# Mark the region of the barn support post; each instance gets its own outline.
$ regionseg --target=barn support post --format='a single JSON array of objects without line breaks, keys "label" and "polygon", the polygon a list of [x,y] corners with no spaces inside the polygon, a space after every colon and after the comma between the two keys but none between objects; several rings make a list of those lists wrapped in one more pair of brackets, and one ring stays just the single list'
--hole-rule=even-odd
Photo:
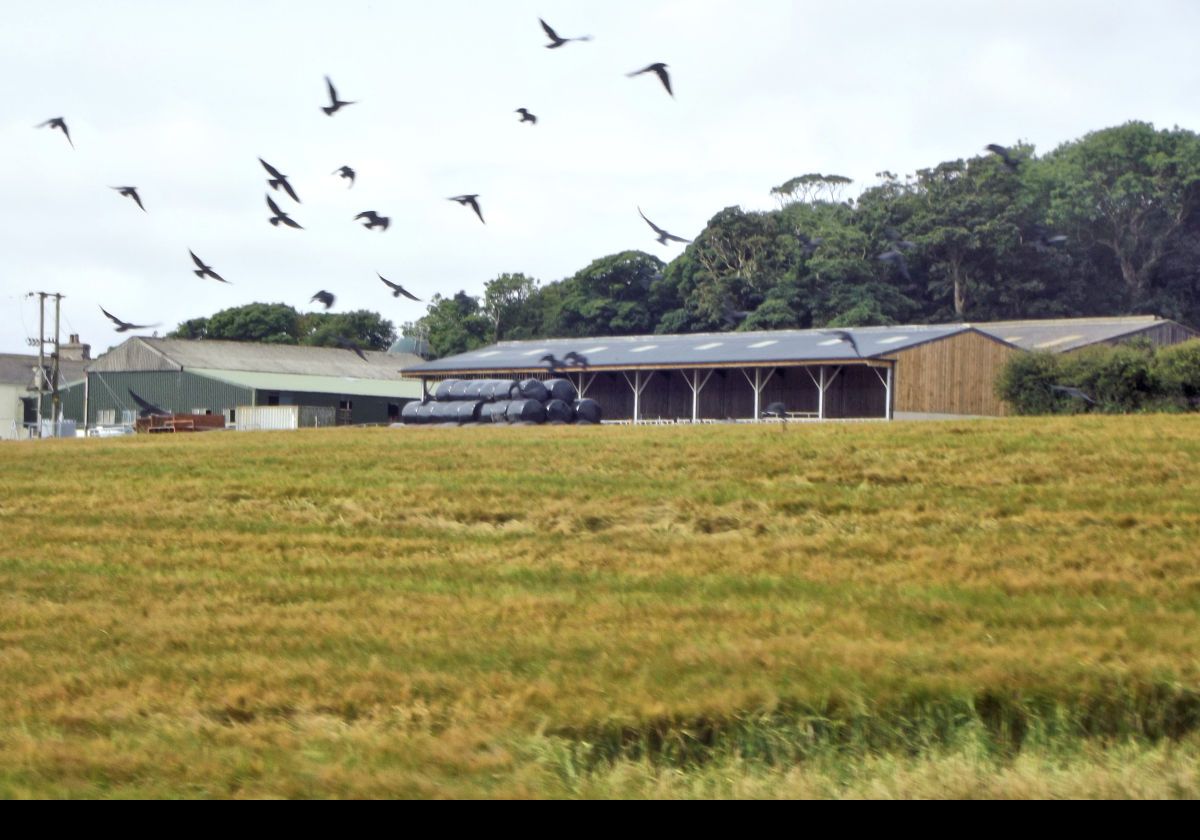
[{"label": "barn support post", "polygon": [[740,370],[752,388],[754,393],[754,421],[757,422],[761,420],[762,409],[761,408],[761,396],[766,387],[777,371],[777,368],[770,368],[764,379],[762,374],[763,368],[754,368],[754,376],[752,380],[746,369],[742,368]]},{"label": "barn support post", "polygon": [[585,398],[587,393],[597,374],[588,374],[582,372],[578,374],[578,383],[577,390],[579,399]]},{"label": "barn support post", "polygon": [[877,367],[871,365],[871,368],[884,386],[885,390],[885,410],[884,419],[889,420],[893,419],[892,403],[893,391],[894,362],[886,368],[886,375],[880,373]]},{"label": "barn support post", "polygon": [[713,370],[708,370],[702,381],[700,378],[700,369],[693,369],[690,380],[685,373],[685,378],[692,392],[692,412],[691,423],[697,423],[699,419],[699,398],[701,392],[713,374]]},{"label": "barn support post", "polygon": [[828,388],[832,385],[842,371],[842,367],[838,365],[831,376],[827,376],[826,367],[823,365],[819,367],[819,376],[813,376],[811,369],[806,369],[810,377],[818,389],[818,419],[822,421],[826,419],[826,396]]},{"label": "barn support post", "polygon": [[641,395],[650,379],[653,375],[655,371],[650,371],[643,381],[641,374],[642,370],[635,370],[633,380],[630,380],[628,373],[622,371],[622,374],[633,391],[634,400],[633,419],[634,424],[640,423],[640,403]]}]

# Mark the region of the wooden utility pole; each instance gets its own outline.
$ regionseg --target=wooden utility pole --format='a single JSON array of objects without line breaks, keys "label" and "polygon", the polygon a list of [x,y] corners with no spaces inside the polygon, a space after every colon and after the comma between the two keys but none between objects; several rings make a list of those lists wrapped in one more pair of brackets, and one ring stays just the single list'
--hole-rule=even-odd
[{"label": "wooden utility pole", "polygon": [[52,391],[52,419],[55,424],[55,435],[58,435],[58,424],[61,419],[61,399],[59,391],[60,367],[60,306],[63,295],[55,292],[55,321],[53,362],[51,383]]},{"label": "wooden utility pole", "polygon": [[44,361],[44,312],[47,293],[39,292],[39,328],[37,385],[38,389],[37,398],[37,414],[36,418],[37,430],[37,437],[42,438],[42,401],[44,389],[44,374],[45,370]]}]

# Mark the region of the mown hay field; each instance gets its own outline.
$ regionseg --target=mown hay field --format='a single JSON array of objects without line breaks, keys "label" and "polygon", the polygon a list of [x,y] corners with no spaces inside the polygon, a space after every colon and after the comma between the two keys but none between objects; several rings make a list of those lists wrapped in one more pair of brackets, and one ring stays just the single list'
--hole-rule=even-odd
[{"label": "mown hay field", "polygon": [[1200,796],[1200,421],[1188,415],[919,423],[661,428],[418,428],[163,436],[5,444],[0,451],[0,797]]}]

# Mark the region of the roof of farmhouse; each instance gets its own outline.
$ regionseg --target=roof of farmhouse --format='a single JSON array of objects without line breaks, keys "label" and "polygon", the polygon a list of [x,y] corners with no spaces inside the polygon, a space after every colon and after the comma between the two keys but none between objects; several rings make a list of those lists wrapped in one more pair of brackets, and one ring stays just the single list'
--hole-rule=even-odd
[{"label": "roof of farmhouse", "polygon": [[[1123,317],[1080,318],[1049,320],[1001,321],[971,324],[979,329],[1007,342],[1026,350],[1044,350],[1054,352],[1066,352],[1093,344],[1132,337],[1141,332],[1174,322],[1154,316],[1129,316]],[[1189,332],[1195,332],[1176,324]]]},{"label": "roof of farmhouse", "polygon": [[366,362],[348,349],[206,340],[189,340],[133,337],[88,365],[89,372],[228,371],[377,380],[399,380],[401,369],[421,361],[420,357],[411,354],[365,351]]}]

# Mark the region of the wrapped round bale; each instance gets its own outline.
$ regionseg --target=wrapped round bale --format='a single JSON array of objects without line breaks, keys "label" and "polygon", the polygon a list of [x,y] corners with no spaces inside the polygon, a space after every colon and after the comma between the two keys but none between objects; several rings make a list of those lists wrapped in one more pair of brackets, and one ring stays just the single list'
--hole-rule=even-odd
[{"label": "wrapped round bale", "polygon": [[489,381],[477,379],[469,382],[464,395],[465,399],[474,400],[483,400],[482,394],[485,387],[489,386]]},{"label": "wrapped round bale", "polygon": [[575,400],[573,405],[574,415],[576,422],[599,423],[602,418],[602,411],[600,405],[594,400],[587,398]]},{"label": "wrapped round bale", "polygon": [[430,423],[458,423],[458,404],[452,401],[450,402],[438,402],[433,404]]},{"label": "wrapped round bale", "polygon": [[484,403],[481,408],[479,416],[480,422],[488,422],[501,423],[506,422],[506,413],[508,406],[508,400]]},{"label": "wrapped round bale", "polygon": [[451,401],[459,401],[467,398],[467,389],[472,385],[472,380],[458,380],[450,389],[449,393]]},{"label": "wrapped round bale", "polygon": [[572,405],[562,400],[556,399],[550,399],[545,404],[546,416],[547,422],[553,422],[570,423],[574,421],[574,411]]},{"label": "wrapped round bale", "polygon": [[519,382],[521,398],[535,400],[544,404],[549,399],[550,395],[546,387],[541,380],[530,378]]},{"label": "wrapped round bale", "polygon": [[433,399],[440,402],[451,400],[450,391],[460,380],[448,379],[438,383],[433,395]]},{"label": "wrapped round bale", "polygon": [[509,423],[520,422],[543,423],[546,418],[546,408],[542,403],[532,399],[514,399],[509,404],[505,415]]},{"label": "wrapped round bale", "polygon": [[490,388],[481,393],[481,397],[487,399],[494,401],[507,401],[519,397],[519,386],[515,380],[492,380]]},{"label": "wrapped round bale", "polygon": [[455,410],[455,419],[462,423],[474,423],[479,420],[481,408],[484,404],[481,400],[467,400],[453,403]]},{"label": "wrapped round bale", "polygon": [[547,389],[549,393],[549,398],[563,401],[569,405],[573,403],[578,396],[576,387],[569,380],[560,378],[547,380],[543,384]]},{"label": "wrapped round bale", "polygon": [[415,400],[405,404],[402,409],[401,414],[401,421],[406,424],[416,424],[424,422],[421,416],[422,403]]}]

